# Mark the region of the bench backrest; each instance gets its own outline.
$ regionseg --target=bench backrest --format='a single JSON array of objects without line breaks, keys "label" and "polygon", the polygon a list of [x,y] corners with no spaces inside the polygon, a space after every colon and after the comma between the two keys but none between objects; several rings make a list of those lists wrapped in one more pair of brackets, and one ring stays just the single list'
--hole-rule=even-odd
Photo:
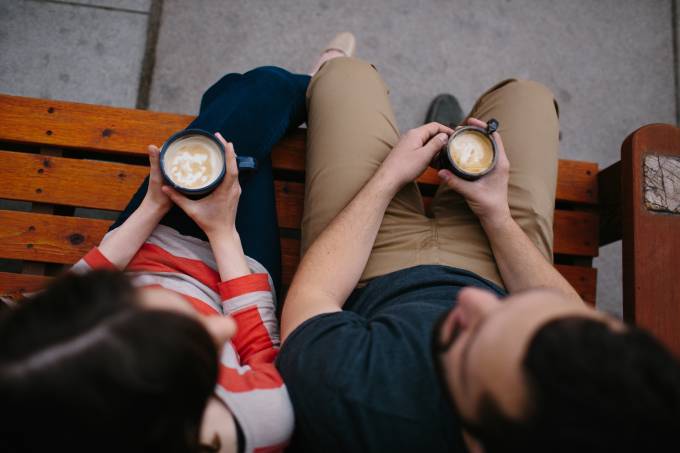
[{"label": "bench backrest", "polygon": [[[11,294],[38,289],[46,280],[77,260],[100,241],[111,221],[92,217],[86,208],[108,211],[111,218],[124,207],[147,173],[146,148],[148,144],[160,145],[173,133],[185,127],[192,120],[191,116],[4,95],[0,96],[0,199],[30,202],[30,206],[20,205],[15,209],[0,210],[0,257],[13,272],[0,272],[0,294]],[[594,304],[596,295],[596,269],[592,269],[592,257],[598,256],[597,163],[560,160],[554,223],[554,250],[556,267],[572,284],[587,302]],[[299,129],[286,136],[276,147],[272,155],[275,169],[277,212],[282,235],[283,283],[289,285],[299,260],[299,231],[303,206],[305,153],[305,130]],[[430,168],[418,180],[427,205],[438,183],[436,173]]]}]

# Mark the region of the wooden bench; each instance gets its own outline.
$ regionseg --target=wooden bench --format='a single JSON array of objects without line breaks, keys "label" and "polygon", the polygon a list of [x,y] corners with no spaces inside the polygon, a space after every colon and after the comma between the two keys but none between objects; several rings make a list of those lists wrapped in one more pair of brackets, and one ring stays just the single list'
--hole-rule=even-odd
[{"label": "wooden bench", "polygon": [[[147,173],[146,148],[148,144],[161,145],[168,136],[184,127],[192,120],[191,116],[4,95],[0,97],[0,199],[21,201],[15,209],[0,210],[0,256],[9,272],[0,272],[0,294],[15,294],[38,289],[49,279],[74,262],[99,242],[111,222],[91,216],[85,208],[106,211],[111,219],[124,207]],[[560,160],[554,226],[554,248],[556,268],[566,277],[588,303],[595,304],[597,272],[592,266],[592,258],[598,255],[600,215],[598,208],[598,167],[596,163]],[[276,197],[283,258],[283,283],[289,285],[299,260],[299,231],[303,206],[305,133],[302,129],[289,134],[277,145],[273,153],[276,182]],[[427,202],[434,192],[437,181],[435,172],[429,169],[418,181]]]}]

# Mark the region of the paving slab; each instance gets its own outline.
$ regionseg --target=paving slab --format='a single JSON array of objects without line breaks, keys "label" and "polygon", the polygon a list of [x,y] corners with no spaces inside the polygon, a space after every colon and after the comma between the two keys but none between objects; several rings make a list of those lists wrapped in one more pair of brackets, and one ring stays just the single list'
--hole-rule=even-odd
[{"label": "paving slab", "polygon": [[[147,14],[89,7],[70,4],[21,0],[0,0],[0,91],[12,94],[129,107],[135,106],[146,39]],[[130,0],[126,3],[142,7],[144,2]],[[112,4],[126,2],[109,1]]]}]

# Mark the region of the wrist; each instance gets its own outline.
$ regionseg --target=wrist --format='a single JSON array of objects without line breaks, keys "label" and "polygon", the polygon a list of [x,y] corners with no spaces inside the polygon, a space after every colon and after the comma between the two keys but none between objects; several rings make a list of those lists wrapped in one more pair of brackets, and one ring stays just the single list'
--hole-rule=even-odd
[{"label": "wrist", "polygon": [[206,230],[205,232],[211,244],[229,246],[238,244],[240,246],[241,244],[239,235],[235,227],[227,228],[222,227],[210,230]]},{"label": "wrist", "polygon": [[504,206],[503,208],[495,210],[486,215],[480,216],[480,222],[483,228],[487,234],[492,231],[504,228],[514,221],[512,217],[508,206]]},{"label": "wrist", "polygon": [[372,181],[378,188],[381,192],[385,192],[389,197],[391,199],[406,183],[398,179],[393,172],[381,165],[373,176]]},{"label": "wrist", "polygon": [[171,203],[163,204],[159,203],[147,196],[145,196],[140,205],[138,209],[142,211],[151,215],[159,216],[159,218],[165,215],[169,210],[171,206]]}]

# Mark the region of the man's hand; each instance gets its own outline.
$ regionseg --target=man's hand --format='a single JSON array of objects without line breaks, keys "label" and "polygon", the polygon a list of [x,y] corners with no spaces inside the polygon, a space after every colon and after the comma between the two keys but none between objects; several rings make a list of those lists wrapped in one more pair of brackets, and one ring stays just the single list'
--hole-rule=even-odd
[{"label": "man's hand", "polygon": [[148,150],[150,169],[148,188],[142,204],[152,209],[165,213],[170,209],[172,202],[168,196],[162,191],[163,179],[160,169],[159,157],[160,151],[155,145],[149,145]]},{"label": "man's hand", "polygon": [[384,161],[378,171],[399,187],[416,179],[426,169],[433,158],[447,143],[448,137],[454,130],[435,122],[410,130],[401,136],[398,142]]},{"label": "man's hand", "polygon": [[168,186],[163,186],[162,191],[189,216],[193,219],[206,234],[211,241],[218,238],[223,239],[231,239],[238,238],[235,226],[236,213],[241,190],[238,178],[238,169],[233,145],[225,140],[220,134],[216,133],[216,137],[221,141],[225,148],[226,171],[224,179],[218,187],[209,195],[198,200],[192,200],[179,193]]},{"label": "man's hand", "polygon": [[[495,168],[488,174],[475,181],[467,181],[446,170],[439,170],[438,175],[448,186],[465,198],[470,208],[478,217],[482,223],[500,224],[510,218],[510,213],[508,201],[508,185],[510,164],[505,152],[499,132],[494,132],[493,137],[497,145],[498,159]],[[484,128],[488,127],[485,123],[475,118],[468,118],[467,124]]]}]

